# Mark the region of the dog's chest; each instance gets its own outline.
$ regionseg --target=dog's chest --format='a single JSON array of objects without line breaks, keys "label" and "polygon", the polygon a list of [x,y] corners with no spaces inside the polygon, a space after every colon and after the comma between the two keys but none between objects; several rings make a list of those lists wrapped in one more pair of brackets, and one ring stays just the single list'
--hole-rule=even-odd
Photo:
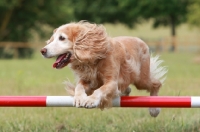
[{"label": "dog's chest", "polygon": [[89,83],[90,87],[93,88],[94,88],[98,87],[100,79],[99,74],[97,67],[92,67],[88,65],[79,65],[71,67],[74,71],[76,75],[77,77],[78,75],[78,78],[83,80]]}]

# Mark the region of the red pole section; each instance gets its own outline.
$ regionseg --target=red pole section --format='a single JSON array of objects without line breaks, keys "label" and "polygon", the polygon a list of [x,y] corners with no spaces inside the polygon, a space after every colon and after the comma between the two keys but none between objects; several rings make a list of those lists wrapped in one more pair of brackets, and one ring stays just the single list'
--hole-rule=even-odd
[{"label": "red pole section", "polygon": [[0,96],[0,107],[46,107],[46,96]]},{"label": "red pole section", "polygon": [[131,96],[124,96],[120,98],[122,99],[121,100],[120,105],[122,107],[156,107],[177,108],[190,108],[191,106],[191,97],[187,96]]}]

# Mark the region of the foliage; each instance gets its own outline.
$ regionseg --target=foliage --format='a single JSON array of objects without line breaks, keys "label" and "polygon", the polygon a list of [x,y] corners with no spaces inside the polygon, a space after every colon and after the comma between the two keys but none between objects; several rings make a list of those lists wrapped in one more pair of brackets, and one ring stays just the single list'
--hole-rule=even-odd
[{"label": "foliage", "polygon": [[[43,24],[47,24],[51,26],[57,26],[64,23],[71,21],[72,17],[70,14],[71,14],[71,8],[65,8],[69,6],[69,2],[64,0],[57,1],[53,0],[31,0],[33,1],[25,0],[1,0],[0,3],[0,16],[2,19],[2,21],[0,21],[0,41],[11,41],[22,42],[26,42],[32,37],[30,32],[31,30],[35,30],[42,36],[40,37],[44,37],[45,33],[42,29]],[[22,52],[19,52],[21,57],[22,56],[23,56],[23,49],[18,49],[22,51]]]},{"label": "foliage", "polygon": [[171,24],[171,19],[174,19],[176,25],[186,21],[187,5],[189,4],[189,0],[150,0],[152,1],[146,0],[139,1],[137,0],[122,0],[124,1],[118,0],[111,0],[103,1],[99,0],[95,1],[86,0],[84,1],[74,0],[74,10],[76,18],[81,19],[85,19],[101,23],[104,22],[121,22],[129,26],[131,26],[136,23],[140,22],[141,18],[146,19],[153,18],[154,20],[154,27],[159,27],[157,26],[162,25],[166,26]]},{"label": "foliage", "polygon": [[[98,0],[95,1],[85,0],[84,1],[74,0],[74,14],[76,18],[80,19],[84,19],[100,23],[105,22],[103,23],[108,22],[112,23],[117,22],[123,23],[128,26],[131,27],[145,19],[147,20],[151,18],[151,19],[155,20],[154,21],[153,27],[157,27],[161,25],[168,26],[171,28],[171,35],[174,36],[176,35],[175,28],[176,30],[176,26],[186,21],[187,7],[190,3],[189,0],[108,0],[104,1]],[[173,44],[173,45],[175,49],[175,44]]]},{"label": "foliage", "polygon": [[[6,0],[2,0],[0,3],[0,14],[1,18],[3,18],[0,24],[1,28],[1,41],[9,40],[14,41],[27,41],[30,36],[30,29],[34,29],[38,31],[41,31],[41,25],[39,24],[48,24],[52,26],[57,26],[64,23],[71,21],[72,18],[70,14],[70,8],[66,8],[68,4],[66,1],[43,0],[36,0],[32,1],[22,0],[11,0],[12,5],[11,3]],[[42,36],[43,33],[40,32]]]},{"label": "foliage", "polygon": [[198,0],[192,0],[192,4],[188,7],[189,12],[187,16],[188,17],[188,21],[192,26],[196,26],[200,27],[200,1]]},{"label": "foliage", "polygon": [[[0,22],[0,41],[8,41],[27,42],[32,36],[31,31],[36,31],[43,38],[46,34],[43,27],[45,25],[56,27],[68,22],[75,20],[77,21],[82,20],[86,20],[97,23],[122,23],[130,27],[134,27],[138,23],[151,19],[154,21],[153,26],[157,27],[162,25],[170,27],[172,36],[176,36],[176,27],[180,24],[186,21],[186,17],[189,9],[190,12],[189,15],[190,22],[197,25],[199,23],[198,18],[199,15],[194,11],[198,10],[199,4],[198,0],[136,0],[105,0],[107,1],[97,0],[93,1],[89,0],[61,0],[57,1],[53,0],[35,0],[31,1],[25,0],[0,0],[0,17],[3,19]],[[175,43],[172,43],[174,49],[176,47]],[[18,52],[20,56],[25,56],[21,54],[23,52]],[[4,51],[1,53],[6,53],[5,49],[0,49]],[[8,53],[10,57],[11,53]],[[24,49],[19,49],[21,51]]]}]

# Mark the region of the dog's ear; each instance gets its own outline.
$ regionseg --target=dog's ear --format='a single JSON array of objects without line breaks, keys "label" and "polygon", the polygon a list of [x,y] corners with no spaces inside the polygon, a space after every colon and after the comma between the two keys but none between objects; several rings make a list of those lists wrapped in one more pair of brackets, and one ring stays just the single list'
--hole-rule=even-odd
[{"label": "dog's ear", "polygon": [[84,27],[79,33],[75,40],[74,45],[74,51],[76,58],[80,60],[81,61],[85,61],[94,62],[95,60],[105,58],[107,53],[109,49],[109,46],[107,34],[104,27],[101,25],[91,24],[87,22],[82,22],[77,24],[80,24]]},{"label": "dog's ear", "polygon": [[82,62],[92,61],[92,56],[90,50],[82,49],[77,49],[76,48],[75,53],[76,58]]}]

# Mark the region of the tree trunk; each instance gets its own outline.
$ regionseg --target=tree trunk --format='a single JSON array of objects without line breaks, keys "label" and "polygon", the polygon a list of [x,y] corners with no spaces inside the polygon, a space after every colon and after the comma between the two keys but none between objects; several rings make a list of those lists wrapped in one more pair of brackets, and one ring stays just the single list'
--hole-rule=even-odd
[{"label": "tree trunk", "polygon": [[175,52],[177,48],[176,34],[176,30],[175,17],[174,16],[170,16],[171,26],[171,42],[172,44],[170,50],[171,52]]},{"label": "tree trunk", "polygon": [[11,9],[7,11],[3,19],[2,20],[2,24],[0,26],[0,40],[4,38],[3,37],[5,36],[5,33],[4,33],[6,29],[8,24],[10,21],[11,15],[12,17],[13,9]]}]

